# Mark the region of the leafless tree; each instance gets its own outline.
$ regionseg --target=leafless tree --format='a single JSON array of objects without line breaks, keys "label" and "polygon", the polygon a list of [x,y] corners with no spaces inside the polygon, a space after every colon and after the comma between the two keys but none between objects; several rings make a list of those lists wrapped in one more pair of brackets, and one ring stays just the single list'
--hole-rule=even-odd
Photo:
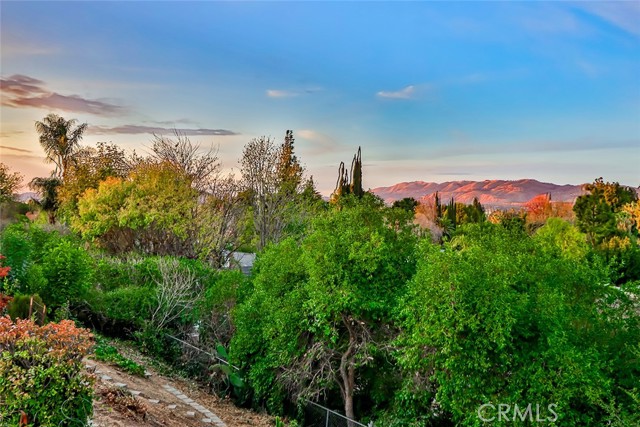
[{"label": "leafless tree", "polygon": [[268,243],[279,241],[283,236],[284,228],[291,220],[295,212],[300,211],[300,197],[306,184],[303,178],[304,170],[299,163],[293,152],[293,135],[291,131],[287,131],[284,143],[277,146],[272,139],[264,136],[250,141],[244,148],[241,160],[241,169],[244,185],[253,206],[254,223],[256,232],[259,238],[258,250],[264,248]]},{"label": "leafless tree", "polygon": [[228,175],[211,183],[206,193],[199,215],[196,220],[199,231],[195,244],[199,253],[217,267],[222,267],[232,252],[236,251],[243,242],[246,225],[244,220],[247,206],[241,195],[243,184],[232,175]]},{"label": "leafless tree", "polygon": [[200,153],[200,146],[196,144],[192,144],[188,137],[175,130],[175,138],[171,138],[154,134],[151,157],[158,162],[167,162],[175,166],[186,173],[192,180],[194,188],[200,192],[204,192],[211,184],[219,178],[221,166],[218,155],[217,150],[211,149],[204,153]]},{"label": "leafless tree", "polygon": [[189,269],[180,265],[176,259],[160,259],[158,262],[158,269],[160,273],[160,277],[155,279],[156,285],[156,294],[157,302],[151,313],[151,323],[155,328],[160,329],[165,327],[193,309],[194,302],[198,300],[203,291],[203,286],[198,280],[195,274]]},{"label": "leafless tree", "polygon": [[223,176],[217,150],[201,151],[199,145],[191,143],[190,139],[176,131],[174,138],[154,135],[151,157],[151,161],[171,164],[187,175],[192,181],[192,187],[198,191],[198,200],[191,213],[192,226],[188,233],[188,242],[195,254],[208,260],[218,267],[222,266],[226,260],[226,254],[235,250],[240,246],[243,233],[241,225],[244,209],[240,195],[241,191],[240,184],[233,175]]}]

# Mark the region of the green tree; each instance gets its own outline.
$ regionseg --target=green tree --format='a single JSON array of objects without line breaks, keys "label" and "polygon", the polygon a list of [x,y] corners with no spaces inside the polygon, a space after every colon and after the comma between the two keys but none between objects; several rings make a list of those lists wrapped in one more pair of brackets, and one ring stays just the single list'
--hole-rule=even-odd
[{"label": "green tree", "polygon": [[12,173],[7,165],[1,162],[0,163],[0,204],[9,201],[13,200],[15,192],[19,189],[23,179],[23,175],[18,172],[14,172]]},{"label": "green tree", "polygon": [[[244,148],[241,160],[241,169],[245,192],[251,205],[253,222],[257,239],[257,249],[261,250],[269,243],[278,242],[291,233],[292,225],[298,224],[305,218],[309,216],[313,204],[315,189],[308,187],[314,183],[304,179],[304,170],[294,153],[294,142],[293,133],[289,129],[286,133],[284,143],[278,146],[269,138],[263,137],[251,140]],[[308,188],[306,192],[311,198],[305,197],[305,188]]]},{"label": "green tree", "polygon": [[294,194],[298,192],[303,180],[304,169],[303,169],[294,153],[294,143],[295,141],[292,130],[287,130],[285,136],[284,142],[279,150],[278,156],[277,173],[280,189],[280,191],[285,193]]},{"label": "green tree", "polygon": [[53,177],[45,178],[39,177],[33,178],[29,184],[29,187],[38,193],[40,197],[40,200],[36,202],[41,209],[47,213],[49,224],[56,224],[56,215],[59,205],[58,191],[62,183],[61,178]]},{"label": "green tree", "polygon": [[370,398],[375,384],[382,380],[378,369],[388,358],[388,344],[392,337],[391,314],[414,270],[413,253],[415,245],[411,214],[385,208],[381,200],[366,194],[361,200],[353,196],[344,196],[341,209],[334,209],[319,217],[313,222],[310,233],[299,246],[294,240],[288,239],[277,245],[268,247],[258,260],[250,296],[240,304],[236,312],[236,334],[232,341],[232,352],[240,363],[249,370],[248,375],[259,399],[270,401],[273,407],[287,395],[294,399],[298,397],[316,398],[338,394],[343,402],[346,415],[354,418],[357,396]]},{"label": "green tree", "polygon": [[350,173],[347,173],[344,162],[340,163],[338,171],[338,179],[334,191],[331,196],[331,201],[334,203],[338,202],[341,197],[350,194],[352,194],[360,199],[365,193],[362,182],[362,170],[361,149],[359,146],[357,153],[354,155],[351,166]]},{"label": "green tree", "polygon": [[616,182],[611,183],[607,182],[605,183],[602,178],[598,178],[591,184],[585,185],[585,189],[588,193],[577,198],[573,208],[576,215],[576,224],[581,231],[587,234],[588,241],[593,246],[597,246],[607,239],[616,236],[620,236],[625,233],[618,229],[616,215],[621,210],[624,205],[634,202],[638,199],[637,194],[633,189],[622,186]]},{"label": "green tree", "polygon": [[87,189],[97,189],[100,182],[109,177],[125,178],[131,169],[123,150],[119,149],[116,145],[99,142],[97,148],[85,147],[79,148],[73,156],[73,160],[68,167],[65,180],[59,189],[58,196],[60,203],[60,209],[66,216],[71,217],[77,215],[77,202]]},{"label": "green tree", "polygon": [[563,256],[579,261],[583,260],[589,252],[589,247],[586,239],[586,235],[582,233],[574,226],[565,220],[558,218],[549,218],[544,225],[536,231],[534,238],[541,244],[542,248],[558,252]]},{"label": "green tree", "polygon": [[[403,331],[397,345],[403,350],[398,356],[404,372],[406,394],[398,394],[410,402],[424,402],[424,406],[413,411],[435,417],[448,414],[456,426],[480,426],[478,411],[482,404],[540,404],[542,409],[551,404],[557,405],[557,424],[565,426],[601,425],[616,417],[622,417],[631,423],[633,400],[627,392],[633,392],[640,374],[634,349],[627,343],[637,343],[639,335],[638,288],[631,286],[623,290],[608,285],[606,267],[596,258],[592,261],[575,253],[564,256],[560,246],[554,249],[518,232],[489,224],[463,227],[463,234],[442,248],[426,243],[421,246],[417,272],[402,306]],[[512,425],[496,418],[494,425]],[[440,409],[434,412],[431,406],[436,401]],[[553,415],[547,412],[540,415],[545,418]]]},{"label": "green tree", "polygon": [[55,114],[50,114],[44,118],[42,122],[36,121],[35,126],[36,130],[40,134],[39,141],[45,152],[47,161],[55,164],[54,176],[63,181],[66,176],[66,172],[78,147],[79,142],[82,138],[88,126],[86,123],[76,126],[77,119],[66,120],[62,117]]},{"label": "green tree", "polygon": [[411,197],[407,197],[400,200],[397,200],[393,202],[392,207],[402,209],[408,212],[412,212],[413,213],[418,205],[418,201]]},{"label": "green tree", "polygon": [[97,190],[89,189],[78,202],[79,216],[72,224],[73,229],[81,233],[85,238],[96,239],[111,251],[120,253],[136,249],[148,254],[196,256],[193,241],[190,234],[193,220],[192,213],[198,199],[196,190],[192,187],[190,178],[168,163],[143,163],[136,168],[127,179],[109,178],[101,183]]}]

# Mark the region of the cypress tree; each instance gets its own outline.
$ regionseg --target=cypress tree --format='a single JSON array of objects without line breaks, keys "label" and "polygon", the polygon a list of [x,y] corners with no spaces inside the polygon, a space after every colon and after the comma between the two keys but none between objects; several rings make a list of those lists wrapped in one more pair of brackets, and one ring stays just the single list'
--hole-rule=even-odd
[{"label": "cypress tree", "polygon": [[350,187],[351,193],[360,198],[364,195],[364,191],[362,185],[362,170],[361,151],[361,147],[359,147],[357,153],[354,157],[352,161],[351,170],[351,183]]}]

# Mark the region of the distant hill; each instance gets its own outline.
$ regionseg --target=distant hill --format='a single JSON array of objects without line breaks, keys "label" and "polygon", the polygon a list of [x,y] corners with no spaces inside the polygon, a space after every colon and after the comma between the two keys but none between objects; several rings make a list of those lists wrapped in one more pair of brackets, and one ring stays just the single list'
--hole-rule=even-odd
[{"label": "distant hill", "polygon": [[382,198],[388,203],[407,197],[412,197],[417,200],[432,197],[437,191],[442,202],[446,204],[452,197],[458,202],[469,204],[477,197],[481,204],[488,207],[504,208],[511,207],[518,207],[540,194],[551,193],[551,201],[574,202],[577,197],[584,193],[581,185],[559,185],[551,183],[546,183],[531,179],[512,180],[454,181],[437,183],[418,181],[401,183],[388,187],[380,187],[372,189],[375,194]]}]

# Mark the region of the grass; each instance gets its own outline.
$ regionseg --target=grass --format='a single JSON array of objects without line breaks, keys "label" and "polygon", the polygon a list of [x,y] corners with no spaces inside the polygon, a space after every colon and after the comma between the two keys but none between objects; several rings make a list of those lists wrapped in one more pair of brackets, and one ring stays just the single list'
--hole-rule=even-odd
[{"label": "grass", "polygon": [[93,356],[96,360],[111,363],[125,371],[133,375],[144,377],[145,373],[145,368],[141,365],[130,359],[120,354],[117,348],[109,344],[104,338],[96,337],[96,344],[93,351]]}]

